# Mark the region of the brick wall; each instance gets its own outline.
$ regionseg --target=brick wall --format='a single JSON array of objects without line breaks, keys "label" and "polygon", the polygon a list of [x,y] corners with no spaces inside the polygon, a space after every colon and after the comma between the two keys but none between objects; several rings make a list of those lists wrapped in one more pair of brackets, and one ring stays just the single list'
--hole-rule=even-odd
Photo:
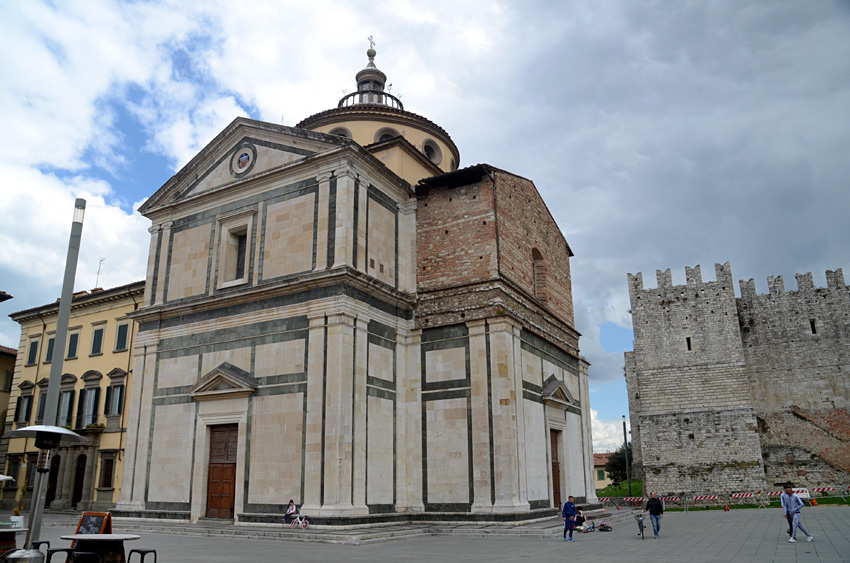
[{"label": "brick wall", "polygon": [[[574,313],[572,300],[569,258],[570,251],[562,234],[533,183],[529,180],[498,170],[494,174],[496,181],[496,210],[499,233],[499,257],[501,274],[543,301],[548,309],[569,325],[574,327]],[[542,258],[544,272],[538,272],[537,287],[535,287],[535,265],[532,257],[534,248],[538,250]]]}]

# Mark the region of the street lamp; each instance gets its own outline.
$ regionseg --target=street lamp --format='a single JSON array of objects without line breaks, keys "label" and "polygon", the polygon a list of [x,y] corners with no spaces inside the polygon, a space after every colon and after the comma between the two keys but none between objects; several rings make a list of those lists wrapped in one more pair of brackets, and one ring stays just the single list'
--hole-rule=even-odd
[{"label": "street lamp", "polygon": [[49,471],[49,452],[59,446],[62,439],[77,441],[84,440],[83,437],[69,430],[57,426],[59,390],[73,294],[73,290],[86,204],[85,199],[77,198],[75,204],[56,328],[53,355],[45,401],[44,426],[32,426],[10,432],[11,437],[34,437],[36,447],[40,450],[37,465],[37,482],[33,495],[28,528],[24,548],[4,556],[7,561],[38,563],[44,561],[44,556],[40,551],[31,549],[33,541],[38,541],[40,537],[42,515],[46,492],[43,486],[44,474]]},{"label": "street lamp", "polygon": [[629,452],[627,435],[626,426],[626,419],[625,415],[622,415],[622,419],[624,439],[624,452],[626,471],[628,491],[628,494],[631,498],[632,494],[630,478],[630,473]]}]

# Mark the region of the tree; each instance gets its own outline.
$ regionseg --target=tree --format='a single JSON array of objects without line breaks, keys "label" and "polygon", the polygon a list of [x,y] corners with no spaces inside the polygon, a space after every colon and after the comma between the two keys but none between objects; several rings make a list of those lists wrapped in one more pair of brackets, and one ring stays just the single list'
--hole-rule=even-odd
[{"label": "tree", "polygon": [[607,462],[605,468],[606,472],[614,483],[619,483],[627,479],[626,470],[626,448],[628,452],[629,469],[631,473],[632,453],[631,442],[626,445],[620,446],[610,457]]}]

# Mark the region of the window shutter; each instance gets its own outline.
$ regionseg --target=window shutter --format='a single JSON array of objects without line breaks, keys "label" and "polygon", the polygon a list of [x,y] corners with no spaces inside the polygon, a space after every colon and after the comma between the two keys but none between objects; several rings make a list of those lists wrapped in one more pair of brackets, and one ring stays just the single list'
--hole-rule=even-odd
[{"label": "window shutter", "polygon": [[74,333],[70,335],[67,354],[66,358],[77,358],[77,350],[79,335],[78,333]]},{"label": "window shutter", "polygon": [[129,325],[123,324],[118,327],[117,335],[116,348],[117,351],[124,351],[127,347],[127,337],[128,329]]},{"label": "window shutter", "polygon": [[27,400],[28,398],[26,405],[26,421],[28,425],[31,418],[32,402],[33,397],[28,395]]},{"label": "window shutter", "polygon": [[92,413],[92,423],[98,423],[99,404],[100,394],[100,387],[94,389],[94,399]]},{"label": "window shutter", "polygon": [[112,386],[106,387],[104,406],[103,413],[106,415],[112,414],[110,411],[110,404],[112,392]]},{"label": "window shutter", "polygon": [[14,418],[15,422],[20,422],[20,413],[21,405],[23,398],[24,397],[19,396],[17,402],[16,401],[16,406]]},{"label": "window shutter", "polygon": [[39,396],[39,400],[36,419],[38,421],[42,421],[44,417],[44,413],[46,404],[46,393],[42,392]]},{"label": "window shutter", "polygon": [[76,423],[76,428],[82,427],[83,423],[83,419],[85,408],[85,396],[87,391],[85,389],[81,389],[79,395],[77,408]]},{"label": "window shutter", "polygon": [[93,336],[92,349],[91,354],[96,355],[102,353],[102,349],[103,331],[102,327],[94,330]]}]

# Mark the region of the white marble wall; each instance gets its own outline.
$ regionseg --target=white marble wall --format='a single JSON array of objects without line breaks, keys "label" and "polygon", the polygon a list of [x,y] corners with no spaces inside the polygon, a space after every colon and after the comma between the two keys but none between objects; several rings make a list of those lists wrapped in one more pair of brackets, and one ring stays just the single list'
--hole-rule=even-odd
[{"label": "white marble wall", "polygon": [[252,404],[253,411],[250,450],[249,503],[268,503],[287,504],[291,498],[300,505],[302,501],[300,497],[302,472],[303,393],[294,393],[255,397]]},{"label": "white marble wall", "polygon": [[148,500],[154,502],[188,502],[190,498],[190,479],[192,471],[192,448],[194,435],[196,404],[176,404],[156,407],[151,453],[148,486]]}]

